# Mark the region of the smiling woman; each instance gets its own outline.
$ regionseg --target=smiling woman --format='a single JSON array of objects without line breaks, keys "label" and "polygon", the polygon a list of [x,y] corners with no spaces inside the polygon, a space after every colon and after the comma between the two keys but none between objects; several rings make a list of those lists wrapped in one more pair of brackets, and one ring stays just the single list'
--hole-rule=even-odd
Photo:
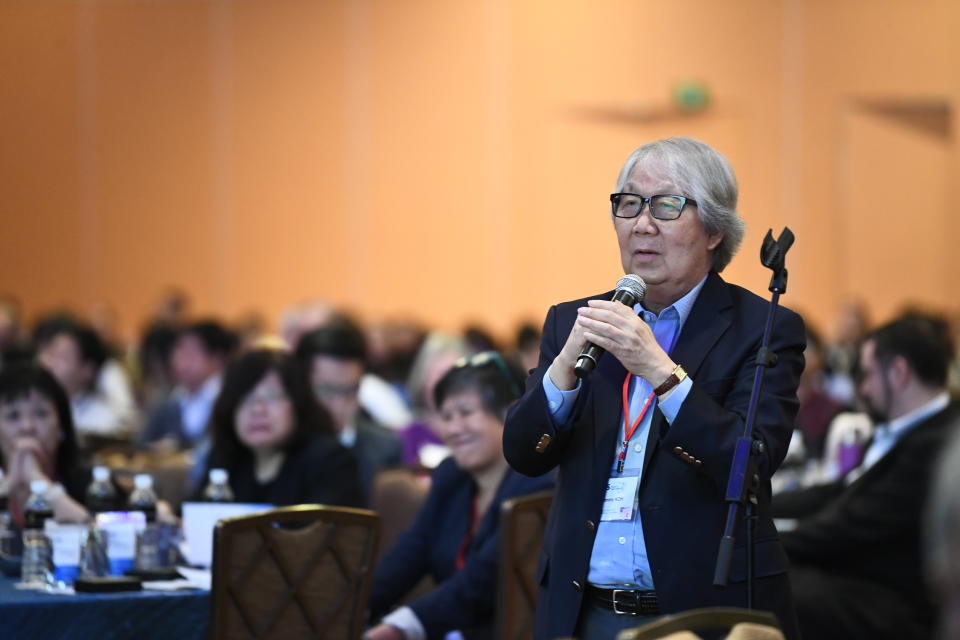
[{"label": "smiling woman", "polygon": [[[237,501],[273,504],[277,506],[310,503],[350,506],[362,506],[363,500],[356,459],[336,438],[329,415],[317,402],[308,385],[306,376],[292,356],[284,352],[263,349],[247,352],[227,369],[222,389],[214,407],[209,431],[213,439],[213,447],[206,467],[228,469],[231,488]],[[199,490],[193,499],[202,499]]]},{"label": "smiling woman", "polygon": [[484,352],[458,361],[437,383],[433,395],[440,413],[439,432],[453,454],[436,469],[427,499],[413,526],[403,534],[378,566],[370,601],[371,614],[379,617],[404,596],[424,575],[431,575],[437,585],[433,592],[388,615],[364,636],[370,640],[441,638],[454,629],[466,632],[470,638],[491,638],[500,507],[503,500],[551,487],[552,478],[530,479],[510,470],[503,456],[502,439],[505,411],[521,394],[520,378],[496,352]]}]

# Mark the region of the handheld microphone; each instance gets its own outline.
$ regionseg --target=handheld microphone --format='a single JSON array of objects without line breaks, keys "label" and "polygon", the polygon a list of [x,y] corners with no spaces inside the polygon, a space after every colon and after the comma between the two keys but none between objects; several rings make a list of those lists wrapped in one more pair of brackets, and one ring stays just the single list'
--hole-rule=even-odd
[{"label": "handheld microphone", "polygon": [[[633,274],[628,274],[617,282],[615,291],[611,299],[632,308],[636,304],[644,299],[646,291],[646,284],[640,276]],[[581,379],[586,379],[596,367],[601,356],[605,353],[604,349],[592,343],[587,342],[577,360],[574,370],[575,375]]]}]

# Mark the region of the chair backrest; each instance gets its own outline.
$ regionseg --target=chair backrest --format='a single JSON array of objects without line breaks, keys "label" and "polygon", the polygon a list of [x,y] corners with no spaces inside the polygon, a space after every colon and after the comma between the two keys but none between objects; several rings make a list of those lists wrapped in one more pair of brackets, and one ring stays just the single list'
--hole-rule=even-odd
[{"label": "chair backrest", "polygon": [[684,631],[728,630],[740,623],[752,623],[779,629],[779,624],[775,615],[771,612],[731,607],[714,607],[696,609],[669,615],[648,624],[620,632],[615,640],[654,640],[664,638],[672,633]]},{"label": "chair backrest", "polygon": [[500,559],[498,571],[498,588],[496,609],[497,625],[497,639],[502,640],[530,640],[533,636],[534,614],[538,591],[535,573],[550,507],[553,497],[553,491],[545,491],[504,501],[501,507],[500,536]]},{"label": "chair backrest", "polygon": [[352,640],[359,639],[365,623],[365,615],[379,533],[379,517],[372,511],[342,507],[300,505],[218,521],[214,533],[211,627],[213,638],[318,638]]},{"label": "chair backrest", "polygon": [[397,537],[411,525],[424,502],[429,490],[430,477],[421,475],[409,468],[393,468],[379,471],[374,475],[370,506],[381,518],[380,557],[390,550]]}]

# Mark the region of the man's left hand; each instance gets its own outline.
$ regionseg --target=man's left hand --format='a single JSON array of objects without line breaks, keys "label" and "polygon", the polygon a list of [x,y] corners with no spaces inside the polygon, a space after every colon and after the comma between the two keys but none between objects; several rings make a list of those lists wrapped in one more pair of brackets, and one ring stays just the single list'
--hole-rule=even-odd
[{"label": "man's left hand", "polygon": [[583,326],[587,340],[601,347],[618,359],[625,368],[633,374],[642,377],[655,387],[667,380],[676,366],[669,356],[657,342],[649,326],[630,308],[619,302],[603,300],[590,300],[587,307],[580,308],[578,321]]}]

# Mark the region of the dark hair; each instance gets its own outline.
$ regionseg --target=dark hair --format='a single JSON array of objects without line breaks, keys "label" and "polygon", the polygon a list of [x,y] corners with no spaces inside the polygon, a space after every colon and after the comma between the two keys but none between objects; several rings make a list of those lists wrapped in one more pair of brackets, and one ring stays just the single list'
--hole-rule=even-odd
[{"label": "dark hair", "polygon": [[203,320],[188,325],[179,330],[178,339],[187,335],[196,337],[201,343],[204,349],[209,355],[227,358],[233,353],[237,346],[238,340],[234,333],[215,320]]},{"label": "dark hair", "polygon": [[294,358],[289,353],[268,349],[255,349],[244,354],[226,368],[221,391],[213,408],[209,429],[212,436],[216,459],[235,462],[252,454],[240,441],[235,430],[235,413],[241,402],[262,379],[271,372],[278,373],[285,392],[290,398],[294,415],[294,432],[283,448],[288,451],[301,447],[315,437],[322,435],[332,435],[334,431],[331,418],[318,402],[309,386],[305,373]]},{"label": "dark hair", "polygon": [[61,335],[67,335],[74,341],[78,348],[82,362],[93,365],[95,376],[109,356],[109,351],[106,344],[95,330],[66,313],[58,313],[41,320],[37,325],[34,334],[34,340],[38,348],[42,348]]},{"label": "dark hair", "polygon": [[0,403],[11,402],[28,396],[31,391],[36,391],[49,400],[54,406],[58,419],[62,437],[57,450],[55,463],[58,480],[65,482],[75,477],[79,459],[79,455],[70,403],[66,391],[46,369],[32,362],[25,362],[9,365],[0,370]]},{"label": "dark hair", "polygon": [[439,408],[449,396],[468,391],[475,391],[479,393],[483,407],[487,412],[502,419],[505,415],[507,409],[523,392],[523,380],[518,371],[495,351],[487,351],[460,359],[437,383],[434,389],[435,406]]},{"label": "dark hair", "polygon": [[880,363],[886,366],[897,356],[903,357],[918,379],[927,386],[942,387],[946,385],[950,364],[953,358],[954,346],[948,322],[942,316],[920,311],[908,311],[893,321],[874,330],[865,339],[873,342],[875,347],[875,356]]},{"label": "dark hair", "polygon": [[296,344],[296,357],[304,368],[308,371],[314,357],[324,355],[343,360],[359,361],[366,364],[367,348],[365,336],[359,327],[350,320],[342,319],[335,323],[315,329],[303,335]]}]

